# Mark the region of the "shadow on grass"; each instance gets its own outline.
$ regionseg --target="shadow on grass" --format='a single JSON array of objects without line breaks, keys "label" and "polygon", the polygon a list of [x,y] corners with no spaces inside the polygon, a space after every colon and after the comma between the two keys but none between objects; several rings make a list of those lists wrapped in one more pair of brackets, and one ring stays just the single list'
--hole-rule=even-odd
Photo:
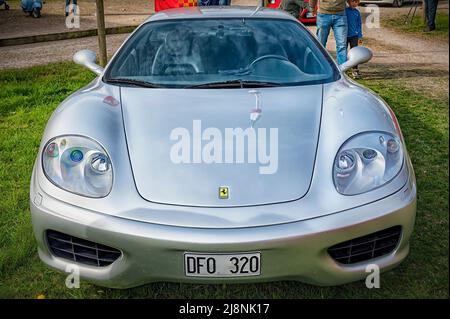
[{"label": "shadow on grass", "polygon": [[445,78],[449,76],[448,70],[443,69],[441,64],[435,64],[431,63],[427,64],[425,69],[423,64],[415,63],[398,63],[392,64],[374,63],[370,63],[365,66],[364,75],[364,80],[391,80],[396,79],[421,77],[438,78]]}]

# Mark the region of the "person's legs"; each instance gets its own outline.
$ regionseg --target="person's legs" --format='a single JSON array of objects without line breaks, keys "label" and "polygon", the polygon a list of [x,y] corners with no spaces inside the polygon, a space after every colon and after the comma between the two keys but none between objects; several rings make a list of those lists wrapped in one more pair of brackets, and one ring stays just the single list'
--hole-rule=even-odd
[{"label": "person's legs", "polygon": [[332,15],[333,19],[333,23],[332,23],[334,35],[336,43],[336,50],[337,60],[338,64],[342,64],[347,61],[347,18],[345,13],[343,14]]},{"label": "person's legs", "polygon": [[72,4],[71,8],[70,8],[74,15],[76,14],[77,6],[77,0],[66,0],[66,8],[68,4],[69,5],[68,3],[72,2]]},{"label": "person's legs", "polygon": [[[356,36],[348,38],[347,39],[348,44],[350,48],[350,49],[355,47],[358,46],[358,37]],[[358,66],[354,66],[356,67],[353,67],[353,70],[358,70]]]},{"label": "person's legs", "polygon": [[426,2],[427,8],[426,6],[427,12],[426,11],[427,19],[427,24],[430,29],[435,29],[435,18],[437,9],[438,1],[439,0],[426,0]]},{"label": "person's legs", "polygon": [[317,13],[317,21],[316,19],[317,30],[316,34],[319,41],[325,48],[329,34],[332,20],[331,18],[333,16],[329,14],[325,14]]},{"label": "person's legs", "polygon": [[[69,13],[70,9],[71,9],[74,14],[76,14],[77,2],[77,0],[65,0],[66,8],[65,7],[66,17]],[[69,6],[72,1],[72,6],[73,7],[69,8]]]}]

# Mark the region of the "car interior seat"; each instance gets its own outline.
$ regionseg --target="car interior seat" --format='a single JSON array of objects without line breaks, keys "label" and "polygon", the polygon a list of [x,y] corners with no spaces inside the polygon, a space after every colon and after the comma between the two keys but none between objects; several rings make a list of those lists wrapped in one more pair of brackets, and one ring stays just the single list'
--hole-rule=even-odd
[{"label": "car interior seat", "polygon": [[200,49],[196,43],[193,43],[193,33],[188,29],[180,28],[168,32],[163,44],[158,49],[153,61],[151,74],[156,75],[177,75],[201,73],[203,72],[202,63],[200,53]]}]

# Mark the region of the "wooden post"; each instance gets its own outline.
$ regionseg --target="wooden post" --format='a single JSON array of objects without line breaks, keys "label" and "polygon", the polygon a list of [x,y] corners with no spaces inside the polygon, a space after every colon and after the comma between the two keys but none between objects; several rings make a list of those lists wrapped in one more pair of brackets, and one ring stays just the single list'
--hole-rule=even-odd
[{"label": "wooden post", "polygon": [[106,42],[105,20],[104,15],[104,5],[103,0],[96,0],[96,7],[97,25],[98,33],[99,55],[99,64],[104,67],[107,63]]},{"label": "wooden post", "polygon": [[422,20],[424,25],[427,25],[427,21],[426,8],[426,0],[422,0]]}]

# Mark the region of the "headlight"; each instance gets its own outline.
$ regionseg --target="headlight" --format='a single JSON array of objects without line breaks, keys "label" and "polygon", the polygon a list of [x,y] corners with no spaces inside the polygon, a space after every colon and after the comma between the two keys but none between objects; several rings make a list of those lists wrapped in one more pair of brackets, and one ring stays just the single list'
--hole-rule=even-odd
[{"label": "headlight", "polygon": [[333,174],[334,183],[336,188],[341,194],[348,195],[352,195],[364,193],[379,187],[391,181],[399,172],[403,164],[403,148],[400,139],[388,133],[378,132],[371,132],[356,135],[347,141],[340,149],[334,161]]},{"label": "headlight", "polygon": [[48,142],[44,148],[42,155],[43,170],[47,178],[53,183],[59,187],[70,192],[89,197],[104,197],[110,192],[112,185],[113,175],[111,162],[105,150],[96,142],[88,138],[79,136],[63,136],[52,139]]}]

